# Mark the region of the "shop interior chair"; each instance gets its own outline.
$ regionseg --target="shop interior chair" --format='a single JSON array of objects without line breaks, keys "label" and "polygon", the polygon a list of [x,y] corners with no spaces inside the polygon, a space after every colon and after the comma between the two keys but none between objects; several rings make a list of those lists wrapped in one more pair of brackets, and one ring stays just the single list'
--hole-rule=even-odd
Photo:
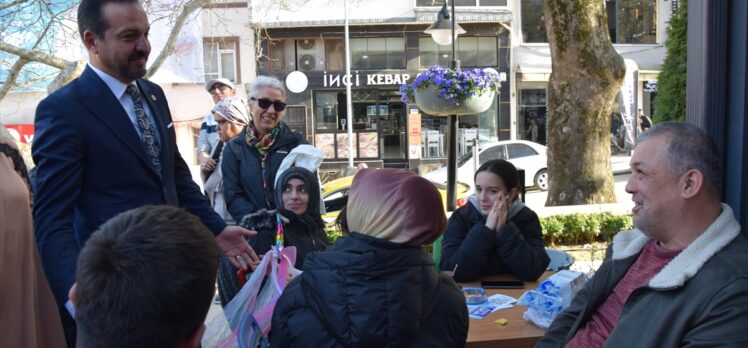
[{"label": "shop interior chair", "polygon": [[469,150],[471,152],[477,138],[477,129],[460,129],[460,141],[458,142],[460,146],[460,155],[465,155]]},{"label": "shop interior chair", "polygon": [[431,153],[431,149],[434,149],[435,157],[444,157],[442,145],[441,136],[440,131],[432,130],[427,130],[426,133],[426,152],[428,157],[432,157]]},{"label": "shop interior chair", "polygon": [[566,252],[559,250],[552,249],[546,248],[546,252],[550,258],[550,262],[547,269],[554,272],[561,270],[569,269],[574,262],[574,260],[572,256]]}]

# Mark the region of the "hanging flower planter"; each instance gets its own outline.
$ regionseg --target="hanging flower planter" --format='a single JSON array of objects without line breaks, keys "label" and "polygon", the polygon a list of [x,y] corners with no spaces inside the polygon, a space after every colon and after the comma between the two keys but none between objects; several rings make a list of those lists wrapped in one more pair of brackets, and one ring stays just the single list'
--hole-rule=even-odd
[{"label": "hanging flower planter", "polygon": [[417,75],[413,81],[402,85],[400,90],[403,102],[408,103],[415,102],[422,111],[435,116],[464,115],[477,114],[485,111],[491,106],[497,91],[500,87],[500,83],[497,74],[476,69],[461,71],[457,71],[450,69],[442,68],[437,65]]},{"label": "hanging flower planter", "polygon": [[428,87],[414,92],[415,102],[421,110],[431,115],[438,116],[461,115],[469,115],[481,113],[485,111],[492,105],[495,95],[495,91],[487,91],[482,94],[477,94],[467,98],[461,102],[454,103],[446,100],[440,96],[438,88],[432,86]]}]

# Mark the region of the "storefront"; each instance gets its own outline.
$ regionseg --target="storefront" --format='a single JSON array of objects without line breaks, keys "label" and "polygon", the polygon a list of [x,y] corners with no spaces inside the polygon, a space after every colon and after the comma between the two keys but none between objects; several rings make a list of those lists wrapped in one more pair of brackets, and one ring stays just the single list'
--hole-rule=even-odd
[{"label": "storefront", "polygon": [[[323,151],[325,159],[322,167],[339,168],[347,164],[349,153],[346,86],[350,85],[351,95],[354,161],[376,166],[404,168],[416,170],[425,163],[444,164],[446,157],[446,117],[436,117],[420,112],[417,105],[404,102],[399,91],[402,84],[410,81],[420,72],[436,64],[447,66],[452,59],[450,46],[439,46],[423,33],[424,26],[404,25],[356,28],[351,34],[351,77],[346,77],[344,70],[345,56],[341,28],[320,28],[305,39],[289,29],[276,31],[270,34],[275,39],[264,43],[267,58],[259,61],[260,74],[275,75],[283,81],[289,73],[296,71],[303,72],[308,81],[306,89],[298,93],[289,93],[287,100],[289,105],[285,120],[294,130],[304,134],[308,141]],[[500,25],[494,24],[466,24],[467,34],[458,38],[457,49],[463,69],[480,68],[492,68],[507,77],[509,73],[509,34]],[[467,154],[476,140],[483,142],[498,141],[502,133],[501,128],[509,129],[509,83],[503,81],[501,91],[488,111],[478,115],[461,116],[459,120],[458,154]],[[508,139],[508,130],[503,135]]]},{"label": "storefront", "polygon": [[[401,100],[399,86],[410,78],[410,74],[363,74],[357,72],[352,74],[351,91],[353,140],[353,157],[358,160],[369,161],[382,160],[385,165],[402,166],[407,164],[407,123],[405,117],[405,105]],[[343,77],[346,75],[322,73],[322,81],[310,81],[312,98],[314,130],[314,145],[322,150],[327,161],[346,161],[349,156],[349,149],[347,115],[347,99]]]}]

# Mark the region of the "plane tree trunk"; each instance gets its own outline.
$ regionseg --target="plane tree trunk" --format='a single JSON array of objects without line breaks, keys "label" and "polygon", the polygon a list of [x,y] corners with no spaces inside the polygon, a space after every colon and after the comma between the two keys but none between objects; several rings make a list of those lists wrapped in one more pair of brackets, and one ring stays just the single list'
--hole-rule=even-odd
[{"label": "plane tree trunk", "polygon": [[603,2],[598,0],[544,1],[544,15],[552,61],[552,71],[548,88],[548,161],[549,189],[546,206],[590,204],[616,202],[610,159],[611,108],[624,79],[625,65],[623,60],[613,47],[607,30],[607,18]]}]

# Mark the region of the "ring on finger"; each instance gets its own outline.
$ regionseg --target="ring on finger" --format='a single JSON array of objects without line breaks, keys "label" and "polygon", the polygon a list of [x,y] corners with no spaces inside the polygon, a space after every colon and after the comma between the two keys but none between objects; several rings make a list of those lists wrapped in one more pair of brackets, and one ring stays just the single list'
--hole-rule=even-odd
[{"label": "ring on finger", "polygon": [[245,260],[239,255],[236,256],[238,262],[239,262],[240,265],[244,265],[247,264]]}]

